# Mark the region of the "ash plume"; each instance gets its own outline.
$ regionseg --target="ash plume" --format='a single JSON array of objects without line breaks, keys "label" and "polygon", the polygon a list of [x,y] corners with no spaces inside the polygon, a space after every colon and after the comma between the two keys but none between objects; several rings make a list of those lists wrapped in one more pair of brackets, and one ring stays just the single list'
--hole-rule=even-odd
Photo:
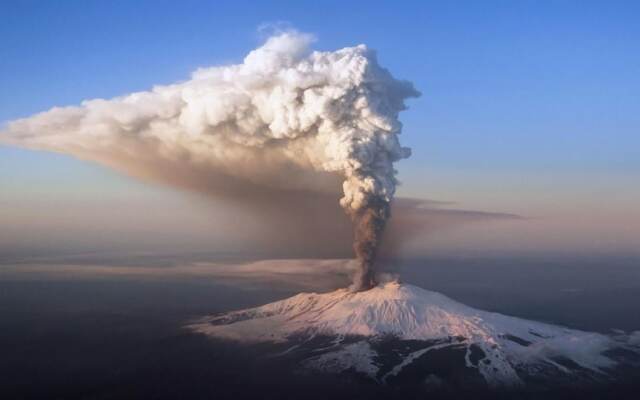
[{"label": "ash plume", "polygon": [[[398,139],[402,126],[397,116],[405,107],[405,100],[420,95],[409,82],[398,80],[378,64],[375,52],[362,45],[327,52],[311,51],[310,46],[314,39],[311,35],[290,31],[271,36],[265,44],[249,53],[241,64],[196,69],[189,80],[107,100],[97,99],[83,101],[80,106],[60,107],[26,118],[10,122],[0,138],[5,143],[29,148],[56,151],[109,166],[132,176],[247,202],[256,197],[264,201],[287,201],[288,193],[335,193],[337,176],[342,182],[341,205],[354,222],[354,249],[361,268],[352,287],[356,290],[369,289],[375,282],[375,257],[390,210],[397,183],[393,163],[410,155],[410,149],[401,146]],[[264,197],[264,193],[280,193]]]},{"label": "ash plume", "polygon": [[386,199],[374,197],[369,200],[365,206],[351,213],[354,224],[354,251],[360,268],[356,271],[351,289],[355,291],[367,290],[376,285],[376,278],[374,269],[377,253],[387,221],[390,217],[390,204]]}]

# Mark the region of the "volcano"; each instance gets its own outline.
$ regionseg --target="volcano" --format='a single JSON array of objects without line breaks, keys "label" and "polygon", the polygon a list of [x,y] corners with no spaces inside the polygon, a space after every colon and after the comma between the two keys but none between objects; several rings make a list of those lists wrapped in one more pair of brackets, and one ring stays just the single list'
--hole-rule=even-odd
[{"label": "volcano", "polygon": [[491,387],[518,386],[530,383],[601,381],[614,377],[617,370],[637,362],[638,348],[623,334],[608,335],[582,331],[475,309],[440,294],[411,285],[389,282],[366,291],[354,292],[344,289],[328,293],[301,293],[290,298],[254,308],[209,316],[201,319],[189,326],[194,331],[214,338],[250,344],[269,343],[274,345],[274,355],[295,359],[306,370],[355,375],[384,384],[392,384],[412,380],[439,385],[446,382],[487,385]]}]

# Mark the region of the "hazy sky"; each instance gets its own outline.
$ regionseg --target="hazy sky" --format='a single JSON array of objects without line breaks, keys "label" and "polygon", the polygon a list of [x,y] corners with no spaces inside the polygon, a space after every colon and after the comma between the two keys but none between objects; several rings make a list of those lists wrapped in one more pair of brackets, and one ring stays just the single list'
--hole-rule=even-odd
[{"label": "hazy sky", "polygon": [[[380,63],[400,78],[410,80],[423,93],[400,118],[404,123],[403,144],[413,147],[413,157],[400,163],[401,195],[456,202],[448,208],[519,214],[529,219],[478,225],[434,234],[412,246],[418,249],[475,250],[638,252],[640,245],[640,100],[639,3],[634,1],[596,1],[340,2],[185,2],[68,1],[51,3],[22,1],[0,3],[0,121],[6,122],[57,106],[73,105],[90,98],[107,98],[183,80],[198,67],[238,62],[266,37],[259,27],[274,23],[317,35],[317,49],[328,50],[364,43],[378,51]],[[229,229],[251,229],[251,218],[236,209],[230,218],[228,206],[215,206],[192,196],[132,180],[104,168],[60,155],[0,146],[0,251],[37,249],[154,248],[175,242],[177,247],[206,247],[208,241],[225,244],[225,232],[211,232],[209,220],[225,219]]]}]

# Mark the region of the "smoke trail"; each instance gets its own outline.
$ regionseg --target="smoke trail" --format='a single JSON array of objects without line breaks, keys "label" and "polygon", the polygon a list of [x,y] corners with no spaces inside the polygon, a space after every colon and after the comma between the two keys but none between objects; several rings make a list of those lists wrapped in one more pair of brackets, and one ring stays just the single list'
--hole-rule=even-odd
[{"label": "smoke trail", "polygon": [[84,101],[80,106],[56,108],[30,117],[10,122],[0,140],[19,146],[56,151],[105,164],[133,176],[235,198],[239,201],[256,196],[258,187],[283,194],[267,197],[277,202],[299,191],[332,191],[333,176],[343,177],[341,205],[354,221],[355,251],[362,269],[353,287],[358,290],[369,288],[374,282],[373,269],[376,251],[387,219],[397,183],[393,163],[410,155],[410,150],[400,146],[398,138],[402,126],[398,119],[399,112],[405,109],[404,100],[420,95],[409,82],[397,80],[385,69],[379,66],[374,52],[361,45],[330,52],[309,51],[313,36],[294,32],[285,32],[269,38],[264,45],[250,52],[241,64],[200,69],[194,72],[190,80],[108,100],[99,99]]}]

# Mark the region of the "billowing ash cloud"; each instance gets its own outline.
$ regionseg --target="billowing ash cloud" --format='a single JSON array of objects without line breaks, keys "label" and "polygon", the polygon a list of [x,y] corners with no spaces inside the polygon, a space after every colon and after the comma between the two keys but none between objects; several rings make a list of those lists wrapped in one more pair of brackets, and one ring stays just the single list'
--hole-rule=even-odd
[{"label": "billowing ash cloud", "polygon": [[362,45],[331,52],[310,52],[309,46],[313,39],[310,35],[287,31],[272,37],[261,47],[249,53],[242,64],[205,68],[195,71],[190,80],[108,100],[99,99],[84,101],[80,106],[58,108],[9,123],[2,140],[21,146],[57,151],[111,166],[131,175],[181,186],[193,186],[208,192],[237,198],[252,197],[254,193],[247,187],[260,187],[279,194],[300,191],[327,192],[334,175],[341,178],[343,195],[339,202],[354,221],[356,242],[354,246],[362,270],[353,286],[356,290],[366,289],[374,283],[373,266],[377,247],[390,212],[390,204],[397,185],[393,163],[410,155],[410,150],[400,145],[398,138],[402,126],[398,119],[399,112],[405,109],[404,100],[420,95],[409,82],[396,80],[377,63],[375,53]]}]

